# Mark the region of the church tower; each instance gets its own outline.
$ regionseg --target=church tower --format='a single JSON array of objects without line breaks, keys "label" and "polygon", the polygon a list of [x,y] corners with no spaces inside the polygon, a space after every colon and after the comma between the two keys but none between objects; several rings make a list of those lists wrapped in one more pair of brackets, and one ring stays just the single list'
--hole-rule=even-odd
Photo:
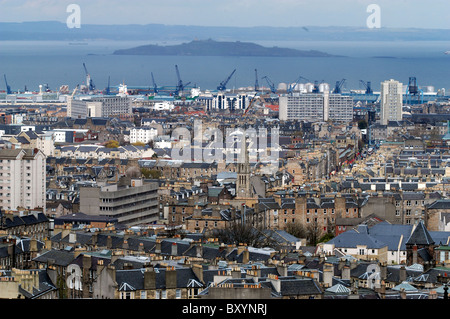
[{"label": "church tower", "polygon": [[237,170],[236,193],[236,198],[249,198],[252,196],[251,191],[250,174],[250,170],[249,155],[247,147],[247,139],[244,132],[242,139],[242,144],[238,162],[237,165]]}]

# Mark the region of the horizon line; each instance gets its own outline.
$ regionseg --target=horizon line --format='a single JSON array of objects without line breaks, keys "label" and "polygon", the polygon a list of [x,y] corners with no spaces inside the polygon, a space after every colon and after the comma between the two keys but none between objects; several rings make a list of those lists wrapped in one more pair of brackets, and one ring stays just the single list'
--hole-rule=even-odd
[{"label": "horizon line", "polygon": [[[407,27],[409,26],[401,27],[396,27],[386,26],[374,29],[368,28],[364,25],[315,25],[293,26],[274,26],[266,25],[244,26],[216,25],[207,25],[185,24],[173,24],[151,23],[83,23],[83,25],[90,26],[149,26],[153,25],[166,26],[197,27],[208,28],[243,28],[247,29],[258,28],[272,28],[277,29],[306,28],[361,28],[369,30],[396,30],[394,29],[403,30],[407,29],[410,30],[450,30],[450,28],[441,28],[419,27]],[[16,24],[39,23],[53,23],[66,24],[66,21],[52,20],[31,20],[29,21],[0,21],[1,24]]]}]

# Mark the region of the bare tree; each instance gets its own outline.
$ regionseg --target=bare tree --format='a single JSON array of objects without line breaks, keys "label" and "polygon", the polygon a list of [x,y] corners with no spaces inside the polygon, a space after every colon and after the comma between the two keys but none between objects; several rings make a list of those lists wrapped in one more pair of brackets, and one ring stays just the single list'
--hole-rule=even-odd
[{"label": "bare tree", "polygon": [[286,225],[284,230],[288,233],[295,237],[300,238],[305,238],[307,237],[307,233],[305,228],[304,225],[297,221],[293,222],[288,222]]},{"label": "bare tree", "polygon": [[233,221],[228,223],[227,227],[223,229],[217,229],[210,235],[218,238],[219,242],[222,242],[229,245],[233,245],[245,244],[252,247],[272,247],[276,244],[274,240],[264,235],[260,227],[255,227],[249,223],[243,223],[240,221]]}]

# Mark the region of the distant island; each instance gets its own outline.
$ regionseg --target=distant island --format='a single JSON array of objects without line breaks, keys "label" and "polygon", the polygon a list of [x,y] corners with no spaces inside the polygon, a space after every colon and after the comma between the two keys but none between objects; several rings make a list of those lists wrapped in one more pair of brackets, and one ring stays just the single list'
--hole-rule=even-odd
[{"label": "distant island", "polygon": [[163,56],[167,55],[190,56],[253,56],[276,57],[336,57],[327,53],[315,50],[299,50],[287,48],[271,47],[265,47],[254,43],[237,41],[235,42],[221,42],[208,39],[210,40],[195,40],[188,43],[184,43],[177,45],[164,46],[156,45],[145,45],[127,49],[122,49],[114,51],[113,55],[158,55]]}]

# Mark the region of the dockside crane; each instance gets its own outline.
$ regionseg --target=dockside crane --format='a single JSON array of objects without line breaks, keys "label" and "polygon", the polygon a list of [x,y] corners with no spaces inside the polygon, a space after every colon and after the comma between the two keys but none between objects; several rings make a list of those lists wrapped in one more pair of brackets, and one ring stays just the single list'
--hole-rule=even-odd
[{"label": "dockside crane", "polygon": [[259,90],[258,76],[257,69],[255,69],[255,91],[258,92]]},{"label": "dockside crane", "polygon": [[226,90],[226,86],[229,81],[234,74],[236,70],[235,68],[232,73],[223,81],[221,82],[217,88],[218,91],[222,91]]},{"label": "dockside crane", "polygon": [[183,91],[185,87],[191,83],[191,82],[186,83],[188,84],[183,84],[183,83],[180,76],[179,70],[177,65],[175,65],[176,72],[178,80],[178,83],[175,90],[174,94],[177,96]]},{"label": "dockside crane", "polygon": [[261,79],[265,79],[268,84],[269,87],[272,93],[276,93],[276,91],[274,83],[266,76],[265,76]]},{"label": "dockside crane", "polygon": [[4,74],[4,78],[6,87],[6,93],[8,94],[12,94],[12,92],[10,86],[9,86],[7,81],[6,74]]},{"label": "dockside crane", "polygon": [[343,91],[341,89],[343,84],[346,80],[347,79],[343,79],[340,81],[336,81],[335,87],[333,93],[338,94],[339,94]]},{"label": "dockside crane", "polygon": [[88,87],[89,91],[91,91],[95,90],[95,85],[89,73],[85,64],[86,63],[83,63],[84,71],[85,69],[86,79],[86,84]]},{"label": "dockside crane", "polygon": [[310,80],[302,76],[299,76],[294,82],[289,85],[287,89],[287,93],[292,93],[292,92],[296,86],[300,81],[302,79],[307,80],[305,81],[311,82]]},{"label": "dockside crane", "polygon": [[71,95],[71,97],[72,101],[75,95],[77,90],[78,90],[79,86],[78,84],[77,84]]},{"label": "dockside crane", "polygon": [[[407,97],[416,96],[418,97],[418,99],[417,103],[419,103],[419,96],[420,98],[420,103],[423,104],[423,90],[421,90],[418,86],[416,81],[416,77],[409,77],[409,82],[408,84],[406,93]],[[412,105],[412,100],[411,103]]]},{"label": "dockside crane", "polygon": [[158,89],[156,83],[154,79],[153,73],[151,71],[151,73],[153,88],[154,93],[156,94],[158,93]]},{"label": "dockside crane", "polygon": [[105,95],[109,95],[110,93],[110,76],[108,76],[108,81],[107,86],[105,90]]},{"label": "dockside crane", "polygon": [[245,110],[243,114],[243,116],[246,116],[256,100],[258,95],[258,93],[256,93],[252,98],[249,103],[248,107]]},{"label": "dockside crane", "polygon": [[371,83],[370,81],[366,82],[362,80],[358,81],[364,86],[366,90],[365,93],[365,94],[369,94],[369,95],[373,94],[373,91],[371,87]]}]

